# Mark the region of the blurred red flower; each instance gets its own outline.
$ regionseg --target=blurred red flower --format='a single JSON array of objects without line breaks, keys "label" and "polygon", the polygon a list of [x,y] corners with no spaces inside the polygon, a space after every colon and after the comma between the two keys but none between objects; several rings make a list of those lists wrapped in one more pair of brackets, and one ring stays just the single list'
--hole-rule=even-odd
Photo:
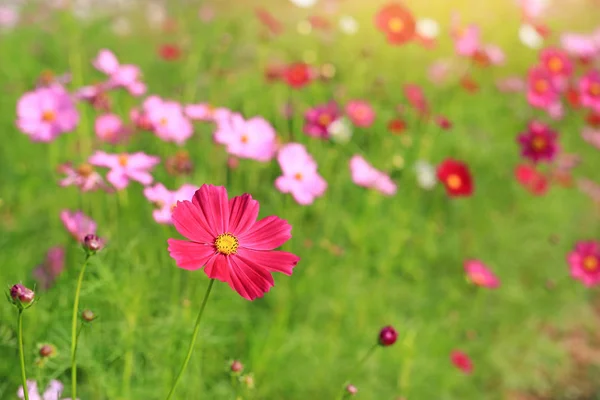
[{"label": "blurred red flower", "polygon": [[282,33],[284,29],[282,24],[270,13],[265,9],[261,7],[255,9],[255,13],[260,22],[274,35],[278,35]]},{"label": "blurred red flower", "polygon": [[544,195],[547,191],[549,187],[547,178],[543,174],[536,170],[533,166],[526,164],[519,164],[515,169],[515,176],[518,182],[526,189],[531,193],[538,196]]},{"label": "blurred red flower", "polygon": [[444,184],[447,194],[451,197],[466,197],[472,195],[474,188],[473,181],[468,166],[464,163],[460,161],[449,158],[441,163],[437,168],[437,174],[438,180]]},{"label": "blurred red flower", "polygon": [[159,47],[158,51],[159,55],[163,60],[168,61],[173,61],[179,59],[181,55],[181,50],[179,46],[175,44],[164,44]]},{"label": "blurred red flower", "polygon": [[387,36],[387,41],[391,44],[400,45],[414,39],[416,30],[416,23],[410,11],[400,3],[391,3],[381,8],[375,18],[375,26]]},{"label": "blurred red flower", "polygon": [[283,78],[289,86],[297,89],[306,86],[313,78],[312,68],[308,64],[304,63],[294,63],[285,68],[283,72]]},{"label": "blurred red flower", "polygon": [[459,350],[453,350],[450,356],[452,364],[466,374],[470,374],[473,370],[473,365],[472,361],[469,356],[465,353]]},{"label": "blurred red flower", "polygon": [[406,123],[402,119],[396,118],[389,121],[387,127],[388,131],[393,134],[401,134],[405,131],[406,127]]}]

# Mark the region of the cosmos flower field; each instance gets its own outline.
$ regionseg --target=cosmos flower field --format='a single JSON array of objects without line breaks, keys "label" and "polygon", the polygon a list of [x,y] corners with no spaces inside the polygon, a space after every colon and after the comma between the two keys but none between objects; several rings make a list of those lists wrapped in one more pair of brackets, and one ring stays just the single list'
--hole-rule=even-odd
[{"label": "cosmos flower field", "polygon": [[590,399],[600,397],[599,369],[600,177],[600,4],[594,0],[551,0],[427,2],[328,0],[160,2],[56,0],[0,3],[0,125],[5,139],[0,149],[0,276],[8,299],[0,307],[0,399],[50,400],[225,399],[256,400],[287,399],[507,399],[511,400]]}]

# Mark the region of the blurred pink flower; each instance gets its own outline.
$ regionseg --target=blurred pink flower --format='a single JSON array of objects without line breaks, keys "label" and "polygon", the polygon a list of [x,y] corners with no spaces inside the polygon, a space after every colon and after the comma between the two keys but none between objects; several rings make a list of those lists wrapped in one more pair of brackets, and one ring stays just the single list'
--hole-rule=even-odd
[{"label": "blurred pink flower", "polygon": [[580,100],[582,106],[590,108],[596,112],[600,113],[600,72],[596,70],[591,70],[579,80],[579,84]]},{"label": "blurred pink flower", "polygon": [[438,60],[431,64],[428,70],[428,77],[430,81],[438,85],[444,83],[448,78],[451,69],[451,65],[449,61],[445,60]]},{"label": "blurred pink flower", "polygon": [[500,65],[504,64],[505,60],[505,54],[502,49],[498,46],[494,45],[487,45],[483,47],[483,51],[487,58],[490,64],[495,65]]},{"label": "blurred pink flower", "polygon": [[56,85],[49,87],[42,87],[30,92],[25,93],[19,100],[17,104],[17,118],[16,125],[22,132],[30,136],[33,141],[45,142],[49,142],[53,140],[61,134],[74,130],[79,120],[79,115],[68,93],[61,86]]},{"label": "blurred pink flower", "polygon": [[144,101],[143,106],[144,114],[148,121],[152,126],[154,133],[161,139],[168,142],[173,142],[179,145],[183,144],[193,135],[193,127],[190,121],[186,117],[183,112],[183,107],[178,102],[162,99],[157,96],[150,96]]},{"label": "blurred pink flower", "polygon": [[316,106],[305,113],[305,121],[303,129],[305,133],[309,136],[325,139],[329,139],[329,133],[328,129],[330,124],[339,118],[341,115],[339,108],[336,102],[332,101],[328,103]]},{"label": "blurred pink flower", "polygon": [[126,131],[120,117],[114,114],[105,114],[97,117],[94,125],[96,136],[102,141],[112,144],[117,144],[125,138]]},{"label": "blurred pink flower", "polygon": [[172,224],[171,216],[172,212],[178,201],[191,200],[195,192],[198,188],[194,185],[186,184],[182,185],[177,191],[169,191],[162,183],[157,183],[156,185],[147,187],[144,190],[144,196],[150,201],[157,205],[159,208],[153,211],[153,216],[156,222],[162,224]]},{"label": "blurred pink flower", "polygon": [[593,201],[600,204],[600,184],[597,183],[591,180],[586,178],[582,178],[577,181],[577,185],[579,190],[583,193],[590,197]]},{"label": "blurred pink flower", "polygon": [[528,126],[527,131],[523,132],[518,136],[517,140],[521,147],[521,155],[524,157],[529,159],[535,163],[542,161],[551,162],[557,154],[559,149],[558,142],[558,133],[554,131],[544,124],[536,121],[531,121]]},{"label": "blurred pink flower", "polygon": [[198,16],[201,21],[205,23],[211,22],[215,17],[215,11],[213,7],[209,4],[204,4],[199,8],[198,15]]},{"label": "blurred pink flower", "polygon": [[139,152],[130,154],[126,153],[118,154],[109,154],[102,151],[96,151],[89,159],[89,163],[97,166],[111,168],[107,175],[107,179],[116,189],[120,190],[126,188],[129,184],[129,180],[133,180],[139,182],[144,185],[152,184],[153,178],[149,171],[161,161],[158,157],[146,155],[145,153]]},{"label": "blurred pink flower", "polygon": [[564,116],[564,109],[563,104],[559,101],[557,101],[546,108],[546,111],[550,117],[554,120],[559,120],[563,118]]},{"label": "blurred pink flower", "polygon": [[276,179],[275,185],[278,190],[283,193],[291,193],[296,202],[302,205],[308,205],[313,203],[315,198],[323,195],[327,187],[327,182],[317,173],[317,164],[302,144],[294,143],[290,143],[282,147],[278,152],[277,159],[282,171],[283,175]]},{"label": "blurred pink flower", "polygon": [[0,5],[0,30],[8,30],[13,28],[18,23],[19,19],[19,14],[15,8],[8,5]]},{"label": "blurred pink flower", "polygon": [[220,107],[216,108],[208,103],[200,103],[196,104],[192,104],[184,106],[184,112],[189,119],[210,122],[218,121],[219,120],[231,117],[232,111],[226,108]]},{"label": "blurred pink flower", "polygon": [[372,107],[368,102],[360,100],[354,100],[349,102],[346,106],[346,113],[349,118],[353,124],[359,127],[370,127],[373,123],[375,119],[375,112]]},{"label": "blurred pink flower", "polygon": [[121,65],[115,55],[110,50],[102,49],[99,52],[93,62],[94,67],[105,74],[109,77],[109,86],[122,87],[135,96],[142,96],[146,91],[146,85],[141,80],[141,72],[138,66],[127,64]]},{"label": "blurred pink flower", "polygon": [[589,287],[594,286],[600,283],[600,242],[591,240],[589,241],[581,241],[577,243],[572,251],[567,256],[567,260],[570,267],[570,271],[573,278],[582,282],[584,285]]},{"label": "blurred pink flower", "polygon": [[67,175],[58,183],[63,187],[74,185],[78,187],[82,192],[93,191],[99,189],[103,189],[107,191],[111,191],[109,186],[105,182],[101,175],[93,169],[91,165],[86,163],[82,164],[78,167],[76,169],[72,167],[71,163],[66,163],[58,166],[58,171]]},{"label": "blurred pink flower", "polygon": [[229,118],[222,119],[217,121],[217,129],[214,134],[214,138],[217,143],[225,145],[228,153],[231,155],[243,158],[252,159],[263,162],[269,161],[275,156],[276,146],[276,133],[274,129],[267,120],[261,117],[256,117],[246,120],[240,114],[236,113]]},{"label": "blurred pink flower", "polygon": [[534,67],[529,70],[527,84],[527,100],[531,106],[539,108],[546,108],[555,103],[559,96],[557,89],[554,85],[552,76],[545,68],[539,67]]},{"label": "blurred pink flower", "polygon": [[600,150],[600,130],[588,127],[584,127],[582,132],[581,135],[584,140],[588,143]]},{"label": "blurred pink flower", "polygon": [[489,288],[497,288],[500,284],[499,280],[481,261],[477,260],[469,260],[464,262],[464,268],[470,281],[476,285]]},{"label": "blurred pink flower", "polygon": [[523,78],[516,76],[508,77],[500,79],[496,82],[496,87],[501,91],[507,93],[523,92],[525,90],[526,84]]},{"label": "blurred pink flower", "polygon": [[[37,384],[34,380],[27,380],[27,392],[29,400],[61,400],[62,397],[64,386],[60,381],[56,380],[52,380],[49,382],[43,395],[40,395]],[[23,386],[20,386],[17,392],[17,397],[22,400],[26,398],[23,396],[25,395]],[[72,400],[69,398],[65,398],[62,400]]]},{"label": "blurred pink flower", "polygon": [[65,266],[65,251],[63,247],[58,246],[50,248],[47,252],[43,263],[35,268],[33,272],[33,276],[42,290],[47,290],[52,287],[55,281],[63,271]]},{"label": "blurred pink flower", "polygon": [[367,162],[364,158],[359,155],[355,155],[351,159],[349,164],[353,182],[358,185],[364,187],[374,189],[386,195],[393,195],[397,192],[397,187],[387,174],[376,169]]},{"label": "blurred pink flower", "polygon": [[94,220],[87,216],[81,211],[74,212],[67,210],[63,210],[60,214],[60,218],[68,232],[72,235],[74,239],[82,243],[86,235],[91,234],[96,234],[97,225]]},{"label": "blurred pink flower", "polygon": [[426,98],[422,89],[419,85],[415,84],[405,84],[403,88],[405,97],[406,97],[410,105],[418,111],[422,115],[427,115],[430,110],[429,102]]},{"label": "blurred pink flower", "polygon": [[573,65],[565,51],[558,49],[548,48],[543,50],[540,56],[541,64],[546,67],[546,68],[554,78],[560,78],[559,81],[555,82],[555,86],[560,87],[564,87],[566,83],[566,78],[570,77],[573,71]]},{"label": "blurred pink flower", "polygon": [[478,26],[474,24],[464,27],[460,21],[460,15],[454,12],[451,19],[451,36],[454,41],[455,52],[459,55],[467,57],[472,57],[480,47],[480,31]]},{"label": "blurred pink flower", "polygon": [[570,55],[582,59],[592,59],[595,55],[599,53],[600,48],[596,46],[593,36],[571,33],[563,33],[560,39],[561,45]]}]

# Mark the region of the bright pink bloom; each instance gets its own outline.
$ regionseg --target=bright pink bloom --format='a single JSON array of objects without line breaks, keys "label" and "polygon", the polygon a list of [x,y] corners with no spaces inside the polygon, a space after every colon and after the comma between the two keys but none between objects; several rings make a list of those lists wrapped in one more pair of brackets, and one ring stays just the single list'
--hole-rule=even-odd
[{"label": "bright pink bloom", "polygon": [[68,93],[60,86],[55,85],[50,87],[42,87],[30,92],[25,93],[19,100],[17,104],[17,118],[16,125],[22,132],[30,136],[33,141],[42,142],[49,142],[53,140],[61,134],[74,130],[79,120],[79,115]]},{"label": "bright pink bloom", "polygon": [[349,118],[353,124],[359,127],[370,127],[373,123],[375,119],[375,112],[370,104],[365,101],[358,100],[354,100],[349,102],[346,106],[346,113]]},{"label": "bright pink bloom", "polygon": [[553,76],[555,86],[559,88],[565,88],[566,86],[567,80],[571,75],[573,71],[573,64],[564,50],[549,48],[544,50],[543,50],[540,56],[540,61],[542,65],[546,67],[547,71]]},{"label": "bright pink bloom", "polygon": [[596,112],[600,113],[600,72],[596,70],[591,70],[585,75],[580,79],[579,84],[580,100],[582,106],[590,108]]},{"label": "bright pink bloom", "polygon": [[531,193],[537,196],[545,195],[549,188],[549,184],[548,180],[546,176],[536,170],[533,166],[525,164],[519,164],[515,169],[514,173],[516,178],[520,185],[527,189]]},{"label": "bright pink bloom", "polygon": [[96,233],[97,226],[94,220],[84,214],[80,211],[72,212],[68,210],[64,210],[60,212],[60,217],[66,229],[77,241],[82,242],[86,235]]},{"label": "bright pink bloom", "polygon": [[144,185],[152,184],[153,178],[149,171],[160,162],[159,158],[154,156],[150,156],[140,152],[130,154],[126,153],[118,154],[109,154],[101,151],[97,151],[88,160],[90,164],[97,166],[111,168],[107,175],[107,179],[116,189],[121,190],[128,186],[130,179],[139,182]]},{"label": "bright pink bloom", "polygon": [[63,272],[65,265],[65,252],[64,248],[59,246],[59,247],[50,248],[46,254],[45,261],[34,269],[33,276],[43,290],[46,290],[50,288],[58,277]]},{"label": "bright pink bloom", "polygon": [[276,133],[274,129],[267,120],[261,117],[256,117],[246,120],[239,114],[235,113],[229,118],[217,121],[217,129],[214,134],[214,138],[217,143],[225,145],[229,154],[242,158],[252,159],[263,162],[269,161],[274,157],[276,150]]},{"label": "bright pink bloom", "polygon": [[78,187],[82,192],[93,191],[99,189],[103,189],[110,192],[110,187],[105,182],[101,175],[93,169],[91,165],[85,163],[76,168],[72,167],[71,163],[66,163],[58,166],[58,171],[67,175],[59,183],[60,186],[64,187],[73,185]]},{"label": "bright pink bloom", "polygon": [[553,77],[546,68],[540,67],[534,67],[529,70],[527,84],[527,100],[531,106],[541,108],[547,108],[556,102],[559,97],[559,93],[554,83]]},{"label": "bright pink bloom", "polygon": [[459,350],[453,350],[450,356],[452,364],[466,374],[470,374],[473,370],[473,364],[469,356],[465,353]]},{"label": "bright pink bloom", "polygon": [[191,200],[198,187],[193,185],[185,184],[175,191],[169,191],[163,184],[159,183],[155,185],[144,188],[144,196],[150,201],[157,205],[159,208],[153,211],[153,216],[156,222],[162,224],[172,224],[171,215],[178,201]]},{"label": "bright pink bloom", "polygon": [[96,135],[100,140],[108,143],[115,144],[119,143],[125,136],[126,130],[125,132],[124,126],[119,116],[112,114],[105,114],[97,117],[95,123],[95,131]]},{"label": "bright pink bloom", "polygon": [[339,108],[336,102],[332,101],[328,103],[316,106],[305,113],[305,121],[303,129],[306,134],[310,136],[324,139],[328,139],[330,135],[328,129],[330,124],[339,118],[341,115]]},{"label": "bright pink bloom", "polygon": [[429,103],[425,96],[423,91],[421,87],[416,84],[405,84],[403,88],[405,97],[406,97],[410,105],[418,111],[422,115],[426,115],[429,113],[430,109]]},{"label": "bright pink bloom", "polygon": [[317,164],[302,144],[294,143],[290,143],[282,147],[278,152],[277,159],[284,174],[276,179],[275,185],[278,190],[283,193],[291,193],[294,198],[299,204],[304,205],[312,204],[315,198],[323,195],[327,187],[327,182],[317,173]]},{"label": "bright pink bloom", "polygon": [[527,131],[521,133],[517,139],[521,147],[521,154],[522,156],[531,160],[535,163],[542,161],[551,162],[556,155],[559,149],[557,141],[558,137],[558,133],[552,130],[546,125],[537,121],[533,121],[529,123]]},{"label": "bright pink bloom", "polygon": [[349,164],[353,182],[360,186],[377,190],[386,195],[394,195],[397,190],[397,186],[388,175],[383,172],[376,169],[367,162],[364,158],[359,155],[355,155],[351,159]]},{"label": "bright pink bloom", "polygon": [[467,57],[472,57],[481,46],[480,39],[480,31],[478,26],[474,24],[464,27],[459,26],[458,18],[457,17],[452,20],[452,37],[454,41],[455,52],[459,55]]},{"label": "bright pink bloom", "polygon": [[226,108],[220,107],[216,108],[207,103],[200,103],[196,104],[191,104],[184,107],[184,112],[189,119],[209,122],[213,122],[228,118],[232,115],[232,111]]},{"label": "bright pink bloom", "polygon": [[589,287],[594,286],[600,283],[600,242],[591,240],[592,241],[581,241],[576,244],[572,252],[568,253],[567,260],[570,267],[570,271],[573,278],[581,281],[584,285]]},{"label": "bright pink bloom", "polygon": [[600,150],[600,130],[587,127],[584,127],[584,128],[581,135],[584,140],[593,146]]},{"label": "bright pink bloom", "polygon": [[469,260],[464,262],[464,266],[465,270],[470,281],[476,285],[493,289],[493,288],[497,288],[500,284],[499,280],[481,261],[477,260]]},{"label": "bright pink bloom", "polygon": [[157,96],[151,96],[144,101],[143,105],[144,115],[151,124],[156,135],[161,139],[168,142],[173,142],[180,145],[184,144],[193,134],[193,127],[191,123],[185,116],[183,112],[183,107],[178,102],[162,99]]},{"label": "bright pink bloom", "polygon": [[133,95],[136,96],[142,96],[146,91],[146,85],[141,80],[141,72],[138,66],[127,64],[121,65],[115,55],[109,50],[104,49],[100,50],[93,62],[94,67],[105,74],[109,76],[109,85],[115,87],[123,87]]},{"label": "bright pink bloom", "polygon": [[275,271],[290,275],[300,258],[292,253],[273,250],[282,245],[291,238],[291,225],[276,216],[270,216],[258,221],[259,204],[249,193],[229,199],[225,188],[211,185],[203,185],[195,194],[191,201],[178,202],[173,212],[172,217],[176,230],[191,241],[168,239],[168,251],[181,269],[196,270],[203,267],[207,277],[225,282],[243,298],[250,300],[263,296],[275,284],[271,272]]}]

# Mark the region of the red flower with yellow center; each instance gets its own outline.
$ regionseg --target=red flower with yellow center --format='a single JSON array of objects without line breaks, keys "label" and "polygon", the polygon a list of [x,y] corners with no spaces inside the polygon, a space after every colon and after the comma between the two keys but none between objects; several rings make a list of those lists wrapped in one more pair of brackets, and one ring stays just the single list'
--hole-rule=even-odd
[{"label": "red flower with yellow center", "polygon": [[467,165],[464,163],[450,158],[443,161],[437,168],[437,174],[438,180],[444,184],[447,193],[450,197],[469,196],[473,193],[473,183],[471,175]]},{"label": "red flower with yellow center", "polygon": [[395,45],[401,45],[415,38],[416,28],[416,23],[410,11],[400,3],[392,3],[383,7],[375,17],[375,24],[377,28],[385,34],[386,34],[388,42]]}]

